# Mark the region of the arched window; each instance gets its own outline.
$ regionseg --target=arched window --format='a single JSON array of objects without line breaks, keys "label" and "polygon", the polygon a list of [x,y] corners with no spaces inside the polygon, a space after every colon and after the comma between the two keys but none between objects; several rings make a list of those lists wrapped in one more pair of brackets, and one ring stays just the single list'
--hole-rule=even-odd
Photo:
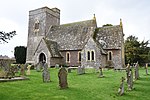
[{"label": "arched window", "polygon": [[39,22],[35,23],[34,29],[39,29],[39,23],[37,23]]},{"label": "arched window", "polygon": [[90,51],[88,51],[87,54],[87,60],[90,60]]},{"label": "arched window", "polygon": [[112,52],[110,50],[108,53],[108,60],[112,60]]},{"label": "arched window", "polygon": [[36,20],[34,24],[34,32],[38,32],[39,31],[39,27],[40,25],[39,20]]},{"label": "arched window", "polygon": [[70,52],[67,52],[66,55],[66,62],[69,63],[70,63]]},{"label": "arched window", "polygon": [[91,60],[94,61],[95,59],[94,51],[91,51]]},{"label": "arched window", "polygon": [[78,55],[78,61],[81,62],[81,52],[79,50]]}]

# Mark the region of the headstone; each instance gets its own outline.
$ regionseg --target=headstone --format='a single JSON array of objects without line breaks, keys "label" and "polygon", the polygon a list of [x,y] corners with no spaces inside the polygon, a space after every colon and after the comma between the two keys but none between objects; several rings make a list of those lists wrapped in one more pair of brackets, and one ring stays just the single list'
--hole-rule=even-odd
[{"label": "headstone", "polygon": [[20,71],[20,75],[23,76],[25,76],[25,69],[23,64],[21,64],[20,67],[21,67]]},{"label": "headstone", "polygon": [[119,95],[123,95],[124,93],[124,82],[125,78],[123,76],[121,79],[121,83],[119,89],[118,88],[118,93]]},{"label": "headstone", "polygon": [[128,90],[132,90],[133,88],[133,73],[131,68],[128,75],[129,80],[128,78],[128,84],[127,82],[128,86]]},{"label": "headstone", "polygon": [[45,83],[50,82],[50,74],[48,70],[48,66],[47,63],[43,62],[43,73],[42,74],[43,82],[47,82]]},{"label": "headstone", "polygon": [[81,75],[85,73],[85,70],[83,66],[78,66],[77,72],[79,76],[80,75]]},{"label": "headstone", "polygon": [[100,72],[99,73],[99,78],[105,77],[103,76],[102,67],[99,67]]},{"label": "headstone", "polygon": [[36,71],[39,72],[42,70],[42,65],[43,67],[42,62],[39,62],[36,66]]},{"label": "headstone", "polygon": [[32,65],[29,64],[27,67],[27,73],[25,74],[30,75],[30,69]]},{"label": "headstone", "polygon": [[59,82],[60,89],[63,89],[68,88],[67,77],[68,74],[66,69],[63,67],[59,70],[58,74]]},{"label": "headstone", "polygon": [[[68,73],[71,73],[71,67],[68,67]],[[61,66],[61,68],[62,68],[62,67]]]},{"label": "headstone", "polygon": [[130,68],[130,64],[128,64],[126,68],[126,73],[127,85],[129,82],[129,76]]},{"label": "headstone", "polygon": [[55,67],[56,68],[58,69],[59,68],[59,64],[56,64]]},{"label": "headstone", "polygon": [[145,67],[146,71],[146,75],[148,75],[148,64],[147,62]]},{"label": "headstone", "polygon": [[135,80],[139,79],[139,66],[138,62],[137,62],[134,67],[135,67]]}]

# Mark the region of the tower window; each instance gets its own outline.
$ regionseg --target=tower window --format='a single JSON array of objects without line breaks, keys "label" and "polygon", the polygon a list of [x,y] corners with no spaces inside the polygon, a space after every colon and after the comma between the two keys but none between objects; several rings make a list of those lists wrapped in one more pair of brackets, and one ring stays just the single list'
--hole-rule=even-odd
[{"label": "tower window", "polygon": [[39,30],[39,28],[40,24],[38,20],[36,20],[36,22],[34,24],[34,32],[38,32]]},{"label": "tower window", "polygon": [[39,23],[35,23],[35,25],[34,29],[39,29]]}]

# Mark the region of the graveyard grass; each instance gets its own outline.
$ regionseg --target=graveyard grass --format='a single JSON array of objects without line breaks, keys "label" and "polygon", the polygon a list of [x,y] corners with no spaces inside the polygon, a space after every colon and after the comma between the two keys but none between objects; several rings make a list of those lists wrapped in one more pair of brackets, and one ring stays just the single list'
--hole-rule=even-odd
[{"label": "graveyard grass", "polygon": [[68,84],[69,88],[64,90],[59,89],[58,80],[58,69],[51,68],[50,71],[51,82],[49,83],[43,83],[42,81],[41,72],[36,72],[35,70],[31,70],[31,75],[29,76],[30,80],[19,81],[11,82],[6,82],[0,83],[0,100],[149,100],[150,82],[150,75],[146,75],[145,70],[144,68],[140,68],[140,79],[135,81],[134,82],[134,90],[130,91],[127,90],[127,85],[125,80],[125,93],[123,96],[119,96],[117,93],[120,85],[121,77],[126,75],[125,71],[119,72],[115,72],[112,70],[104,70],[103,73],[105,77],[103,78],[98,78],[99,73],[95,73],[92,69],[86,69],[86,74],[82,75],[77,75],[76,70],[74,70],[70,73],[68,73]]}]

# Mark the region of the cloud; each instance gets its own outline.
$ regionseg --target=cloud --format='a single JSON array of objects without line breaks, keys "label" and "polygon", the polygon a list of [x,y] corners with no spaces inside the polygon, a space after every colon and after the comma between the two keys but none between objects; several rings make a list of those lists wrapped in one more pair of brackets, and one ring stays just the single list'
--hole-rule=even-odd
[{"label": "cloud", "polygon": [[61,11],[61,23],[68,23],[78,21],[87,20],[93,18],[93,14],[96,14],[97,22],[98,26],[102,26],[104,24],[109,24],[118,25],[120,20],[120,18],[122,18],[124,31],[126,37],[130,35],[134,35],[138,37],[141,40],[146,39],[144,40],[148,40],[150,39],[149,35],[150,30],[149,25],[150,27],[150,13],[149,15],[150,7],[150,1],[146,0],[94,0],[3,0],[2,2],[1,0],[0,13],[1,11],[0,20],[0,31],[4,31],[8,32],[13,30],[17,30],[17,35],[11,40],[10,40],[8,44],[0,44],[0,50],[1,48],[0,55],[11,55],[12,57],[12,52],[9,52],[13,50],[15,46],[21,46],[19,45],[25,46],[27,45],[28,25],[29,10],[33,10],[44,6],[47,6],[51,8],[56,7],[60,9]]}]

